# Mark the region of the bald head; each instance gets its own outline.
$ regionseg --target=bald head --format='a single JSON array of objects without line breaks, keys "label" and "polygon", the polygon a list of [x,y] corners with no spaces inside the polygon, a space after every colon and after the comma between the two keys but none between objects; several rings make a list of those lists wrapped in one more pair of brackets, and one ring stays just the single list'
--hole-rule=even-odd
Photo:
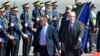
[{"label": "bald head", "polygon": [[70,11],[72,12],[68,13],[68,16],[76,16],[76,13],[74,11]]},{"label": "bald head", "polygon": [[68,13],[68,16],[69,20],[73,21],[74,19],[75,21],[76,13],[74,11],[70,11],[72,12]]}]

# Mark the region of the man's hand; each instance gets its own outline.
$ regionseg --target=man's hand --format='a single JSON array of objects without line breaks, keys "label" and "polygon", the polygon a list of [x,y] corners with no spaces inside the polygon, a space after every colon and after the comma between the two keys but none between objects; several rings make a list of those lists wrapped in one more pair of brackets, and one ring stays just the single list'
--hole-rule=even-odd
[{"label": "man's hand", "polygon": [[97,28],[96,28],[98,32],[99,30],[98,26]]},{"label": "man's hand", "polygon": [[0,37],[0,42],[2,42],[2,39]]},{"label": "man's hand", "polygon": [[2,28],[1,24],[0,26],[0,30]]},{"label": "man's hand", "polygon": [[61,55],[61,50],[57,50],[56,48],[56,53],[57,55]]},{"label": "man's hand", "polygon": [[59,43],[60,47],[62,43],[60,41]]}]

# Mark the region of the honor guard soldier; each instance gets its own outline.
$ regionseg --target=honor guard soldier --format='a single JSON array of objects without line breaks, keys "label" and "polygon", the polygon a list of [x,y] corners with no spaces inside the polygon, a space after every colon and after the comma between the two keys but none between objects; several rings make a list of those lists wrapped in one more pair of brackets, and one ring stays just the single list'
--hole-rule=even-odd
[{"label": "honor guard soldier", "polygon": [[45,5],[42,1],[40,4],[41,15],[45,15]]},{"label": "honor guard soldier", "polygon": [[2,5],[5,9],[5,15],[4,15],[7,20],[9,20],[10,14],[10,2],[8,1],[2,4]]},{"label": "honor guard soldier", "polygon": [[16,7],[12,7],[11,10],[10,16],[8,24],[8,33],[12,36],[14,36],[12,38],[8,38],[7,46],[6,49],[6,53],[7,55],[5,56],[11,56],[9,55],[14,56],[18,56],[19,46],[20,40],[21,36],[20,38],[21,30],[19,26],[19,20],[17,16],[18,10],[18,8]]},{"label": "honor guard soldier", "polygon": [[41,17],[40,8],[40,3],[41,2],[37,1],[33,3],[34,5],[34,9],[32,13],[32,16],[34,20],[39,21],[40,17]]},{"label": "honor guard soldier", "polygon": [[32,34],[33,34],[30,20],[30,17],[28,13],[29,13],[29,3],[25,3],[27,4],[22,5],[23,9],[23,12],[20,17],[22,27],[22,31],[24,34],[24,36],[22,36],[23,40],[23,50],[22,53],[23,51],[23,56],[29,56],[30,49],[32,40]]},{"label": "honor guard soldier", "polygon": [[52,14],[53,20],[55,20],[59,17],[59,13],[57,9],[58,5],[58,3],[57,5],[58,1],[56,1],[52,3]]},{"label": "honor guard soldier", "polygon": [[32,19],[34,24],[33,25],[34,28],[37,28],[39,25],[39,20],[41,16],[40,7],[40,1],[37,1],[33,3],[35,8],[34,9],[32,13],[32,17],[34,17]]},{"label": "honor guard soldier", "polygon": [[5,10],[2,6],[0,9],[0,56],[5,56],[6,54],[6,48],[7,38],[8,36],[11,37],[6,31],[7,29],[4,27],[6,26],[5,23],[6,22],[4,18],[4,14],[3,16]]},{"label": "honor guard soldier", "polygon": [[51,1],[46,1],[45,4],[46,9],[45,10],[45,14],[50,22],[52,19],[52,10]]},{"label": "honor guard soldier", "polygon": [[52,22],[53,26],[56,28],[57,31],[57,26],[59,17],[59,13],[57,9],[58,3],[58,1],[54,1],[56,2],[52,2]]}]

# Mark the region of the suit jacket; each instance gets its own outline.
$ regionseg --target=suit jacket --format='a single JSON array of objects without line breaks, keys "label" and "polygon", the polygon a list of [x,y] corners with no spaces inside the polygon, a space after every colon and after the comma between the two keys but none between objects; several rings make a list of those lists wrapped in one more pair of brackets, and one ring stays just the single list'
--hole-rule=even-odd
[{"label": "suit jacket", "polygon": [[97,14],[97,17],[96,22],[97,20],[96,27],[98,27],[100,30],[100,10]]},{"label": "suit jacket", "polygon": [[[59,44],[59,43],[56,31],[55,30],[52,26],[49,25],[47,29],[46,39],[47,43],[47,49],[48,53],[50,56],[54,54],[54,51],[55,45],[58,50],[60,49]],[[39,37],[42,27],[38,27],[35,37],[33,41],[33,44],[31,45],[33,45],[35,50],[33,51],[38,52],[39,50],[39,45],[40,47],[39,42],[40,37]]]},{"label": "suit jacket", "polygon": [[62,27],[61,36],[59,37],[63,40],[60,40],[64,43],[64,47],[66,51],[66,48],[70,48],[75,49],[81,48],[81,42],[77,40],[79,39],[77,38],[82,38],[83,34],[83,32],[81,28],[81,23],[77,20],[76,19],[73,25],[73,29],[72,33],[69,29],[70,22],[69,21],[69,20],[65,20],[64,22],[63,20],[63,23],[61,27]]},{"label": "suit jacket", "polygon": [[99,36],[100,36],[100,10],[97,14],[97,20],[96,18],[97,23],[96,21],[96,27],[98,27],[99,28],[98,35]]}]

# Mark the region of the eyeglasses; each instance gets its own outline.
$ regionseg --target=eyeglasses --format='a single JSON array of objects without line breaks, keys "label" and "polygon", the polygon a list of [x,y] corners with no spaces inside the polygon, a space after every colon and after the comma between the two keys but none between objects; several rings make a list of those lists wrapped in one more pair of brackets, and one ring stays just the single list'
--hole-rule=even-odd
[{"label": "eyeglasses", "polygon": [[42,22],[44,21],[40,21],[38,22]]},{"label": "eyeglasses", "polygon": [[76,17],[74,16],[67,16],[70,17]]}]

